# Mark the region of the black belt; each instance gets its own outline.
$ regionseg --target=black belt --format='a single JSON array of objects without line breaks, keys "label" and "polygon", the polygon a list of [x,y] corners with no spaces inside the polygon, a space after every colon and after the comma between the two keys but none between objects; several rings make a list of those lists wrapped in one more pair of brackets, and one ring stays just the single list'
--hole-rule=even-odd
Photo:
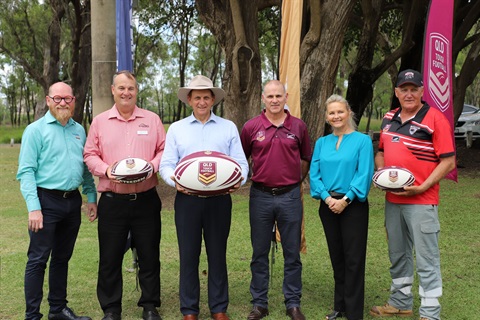
[{"label": "black belt", "polygon": [[156,188],[153,188],[149,190],[144,192],[136,193],[123,194],[111,192],[110,191],[104,192],[102,194],[110,198],[115,198],[124,200],[129,201],[135,201],[143,197],[149,196],[150,195],[155,192],[156,192]]},{"label": "black belt", "polygon": [[286,193],[292,190],[298,186],[299,186],[299,183],[297,183],[280,187],[271,187],[265,186],[262,184],[252,181],[252,187],[266,193],[268,193],[275,196],[276,195],[281,195]]},{"label": "black belt", "polygon": [[68,191],[59,190],[42,188],[43,187],[37,187],[38,190],[57,196],[64,198],[70,198],[77,195],[79,193],[78,189],[76,189]]},{"label": "black belt", "polygon": [[332,198],[337,199],[341,199],[346,195],[342,193],[333,192],[335,191],[330,191],[329,193]]}]

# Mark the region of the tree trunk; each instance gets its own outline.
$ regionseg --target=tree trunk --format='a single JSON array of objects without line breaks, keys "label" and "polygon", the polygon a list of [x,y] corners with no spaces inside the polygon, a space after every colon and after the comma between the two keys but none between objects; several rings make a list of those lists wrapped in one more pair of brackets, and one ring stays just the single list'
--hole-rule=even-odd
[{"label": "tree trunk", "polygon": [[[382,17],[382,12],[385,2],[380,0],[364,0],[361,2],[363,22],[360,39],[357,51],[356,59],[348,79],[348,86],[346,98],[357,116],[357,124],[373,97],[374,85],[378,78],[388,70],[401,56],[406,55],[413,54],[412,59],[421,63],[421,58],[423,39],[423,31],[425,13],[428,3],[425,1],[405,1],[404,8],[404,18],[402,42],[397,49],[391,48],[386,38],[379,34],[378,30],[380,21]],[[373,66],[374,51],[376,47],[378,41],[384,54],[383,58],[377,65]],[[402,62],[411,64],[412,60],[409,59],[405,61],[402,57]],[[412,69],[420,67],[411,65]],[[415,45],[417,49],[411,50]],[[397,70],[393,73],[396,76]],[[415,41],[411,38],[415,36]],[[396,77],[391,77],[394,81]]]},{"label": "tree trunk", "polygon": [[45,101],[45,97],[48,93],[49,86],[59,80],[59,72],[60,68],[59,64],[60,58],[61,32],[61,21],[65,14],[65,11],[63,1],[59,0],[51,0],[50,3],[53,14],[51,22],[48,31],[48,38],[49,42],[45,45],[43,58],[44,62],[43,67],[43,73],[40,79],[35,79],[42,87],[45,95],[38,98],[35,118],[37,119],[44,115],[48,109]]},{"label": "tree trunk", "polygon": [[91,82],[92,61],[91,30],[90,1],[83,1],[83,6],[81,0],[74,0],[74,6],[73,17],[69,16],[71,28],[72,46],[72,55],[70,61],[71,72],[70,76],[76,99],[76,106],[74,116],[75,121],[82,124],[86,102]]},{"label": "tree trunk", "polygon": [[312,142],[323,135],[325,127],[325,109],[324,104],[326,100],[333,92],[336,85],[336,81],[338,65],[342,49],[344,35],[349,21],[349,17],[355,2],[354,0],[332,1],[309,0],[309,8],[310,26],[308,32],[302,40],[300,61],[301,79],[301,97],[302,119],[306,122]]},{"label": "tree trunk", "polygon": [[222,87],[226,93],[224,105],[224,114],[225,118],[232,120],[240,130],[247,120],[260,113],[261,100],[261,64],[258,40],[258,20],[257,16],[259,1],[255,0],[248,1],[236,0],[225,1],[217,0],[196,0],[196,6],[202,20],[215,37],[225,52],[225,68],[222,80]]}]

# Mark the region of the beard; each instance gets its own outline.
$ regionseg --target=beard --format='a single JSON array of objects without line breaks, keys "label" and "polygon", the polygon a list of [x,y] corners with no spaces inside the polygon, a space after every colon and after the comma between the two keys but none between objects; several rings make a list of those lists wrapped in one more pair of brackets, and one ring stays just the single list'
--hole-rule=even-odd
[{"label": "beard", "polygon": [[50,110],[53,116],[61,123],[66,123],[72,116],[72,108],[68,107],[60,108],[53,107],[55,108],[50,108]]}]

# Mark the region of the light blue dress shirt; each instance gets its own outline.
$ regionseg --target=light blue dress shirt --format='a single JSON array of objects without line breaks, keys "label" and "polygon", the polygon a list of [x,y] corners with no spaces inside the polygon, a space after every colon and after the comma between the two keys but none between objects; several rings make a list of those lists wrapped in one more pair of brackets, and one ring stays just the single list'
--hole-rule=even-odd
[{"label": "light blue dress shirt", "polygon": [[310,168],[310,184],[311,196],[316,199],[320,199],[324,200],[330,195],[329,191],[344,194],[351,200],[357,199],[362,202],[366,201],[371,185],[371,179],[373,175],[374,167],[374,155],[372,142],[369,136],[356,131],[344,135],[338,150],[335,148],[339,137],[332,134],[319,138],[315,145]]},{"label": "light blue dress shirt", "polygon": [[160,164],[159,172],[162,178],[168,185],[175,187],[175,183],[171,178],[174,174],[175,167],[182,158],[194,152],[207,150],[221,152],[231,157],[236,160],[242,169],[243,185],[247,180],[249,168],[248,163],[242,148],[239,135],[237,128],[233,122],[217,116],[212,112],[208,121],[204,124],[196,119],[193,114],[188,117],[171,124],[167,132],[165,148]]},{"label": "light blue dress shirt", "polygon": [[38,198],[37,187],[66,191],[77,189],[82,184],[82,193],[87,195],[88,202],[95,203],[97,195],[93,177],[83,162],[83,149],[86,138],[85,129],[71,118],[64,127],[52,115],[49,110],[44,116],[26,127],[23,134],[19,158],[19,165],[16,179],[20,181],[20,188],[27,205],[28,212],[42,209]]}]

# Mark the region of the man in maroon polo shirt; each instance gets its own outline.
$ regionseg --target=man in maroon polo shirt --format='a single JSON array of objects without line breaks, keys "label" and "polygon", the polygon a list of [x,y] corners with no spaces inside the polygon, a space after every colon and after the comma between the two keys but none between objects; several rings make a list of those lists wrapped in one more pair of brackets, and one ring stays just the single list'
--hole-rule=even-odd
[{"label": "man in maroon polo shirt", "polygon": [[280,233],[284,259],[284,274],[283,291],[285,299],[286,313],[292,320],[301,320],[305,319],[300,309],[300,300],[302,288],[302,282],[301,278],[302,266],[300,257],[301,231],[303,212],[301,196],[301,182],[308,173],[312,150],[306,124],[301,120],[292,116],[285,108],[287,97],[284,85],[275,79],[265,85],[262,96],[262,100],[265,105],[265,110],[259,115],[247,122],[241,132],[241,141],[247,159],[251,156],[252,166],[252,186],[250,192],[250,213],[251,239],[253,250],[251,265],[252,278],[250,286],[253,308],[247,319],[252,320],[260,319],[268,315],[269,260],[268,256],[273,227],[276,221]]}]

